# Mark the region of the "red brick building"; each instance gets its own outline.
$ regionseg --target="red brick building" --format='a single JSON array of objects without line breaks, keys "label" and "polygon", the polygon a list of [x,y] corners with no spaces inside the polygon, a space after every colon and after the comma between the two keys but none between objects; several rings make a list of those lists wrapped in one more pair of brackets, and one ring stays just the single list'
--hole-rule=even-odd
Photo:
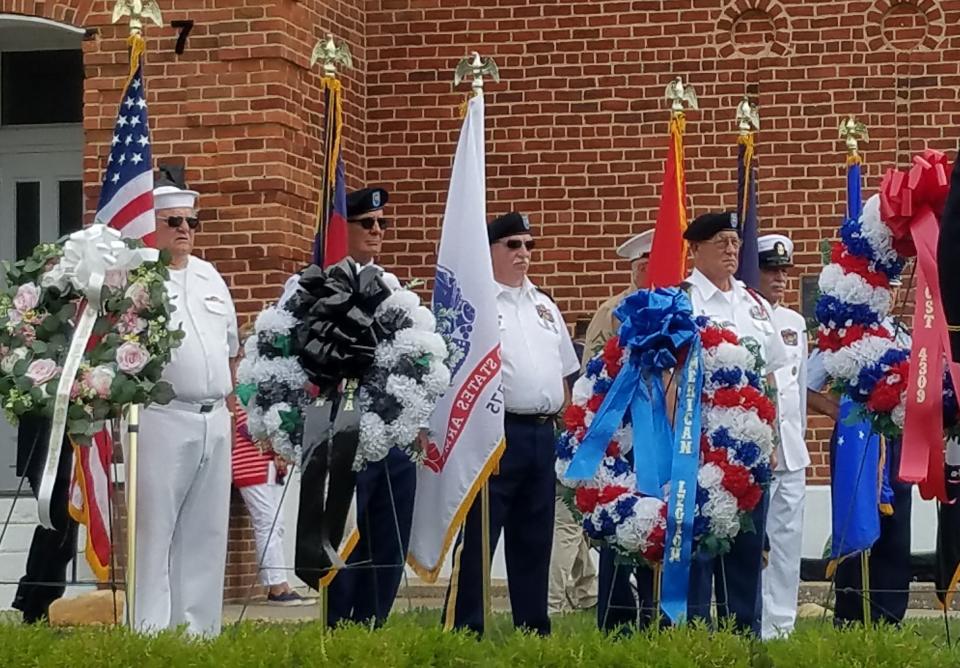
[{"label": "red brick building", "polygon": [[[188,182],[202,193],[201,253],[225,273],[240,311],[249,315],[278,294],[280,283],[308,257],[318,198],[321,103],[318,69],[308,68],[312,45],[329,31],[350,45],[355,68],[344,73],[346,105],[345,144],[349,185],[378,182],[391,190],[390,216],[397,222],[382,261],[404,278],[430,278],[458,124],[456,109],[465,91],[452,89],[452,68],[469,49],[495,57],[503,82],[487,86],[489,212],[516,208],[530,214],[540,236],[535,278],[556,297],[571,326],[624,284],[627,266],[615,262],[614,246],[653,223],[666,144],[665,84],[679,74],[695,86],[702,109],[688,114],[686,164],[691,213],[733,206],[735,201],[735,106],[746,91],[760,103],[762,127],[758,142],[761,229],[786,231],[798,244],[793,300],[799,305],[801,277],[817,275],[820,241],[833,237],[844,208],[843,149],[837,130],[841,116],[854,114],[871,129],[863,148],[868,193],[888,167],[907,165],[912,153],[927,146],[954,153],[960,133],[960,0],[470,0],[159,0],[166,26],[148,28],[147,77],[154,159],[185,164]],[[82,139],[59,153],[75,152],[87,219],[94,208],[126,66],[125,25],[110,25],[113,0],[0,0],[0,60],[11,50],[82,48]],[[11,138],[24,130],[0,124],[0,183],[4,177],[4,142],[26,149]],[[824,454],[815,454],[811,476],[822,482],[827,472]],[[193,21],[181,54],[176,53],[180,21]],[[18,226],[0,210],[0,231]]]}]

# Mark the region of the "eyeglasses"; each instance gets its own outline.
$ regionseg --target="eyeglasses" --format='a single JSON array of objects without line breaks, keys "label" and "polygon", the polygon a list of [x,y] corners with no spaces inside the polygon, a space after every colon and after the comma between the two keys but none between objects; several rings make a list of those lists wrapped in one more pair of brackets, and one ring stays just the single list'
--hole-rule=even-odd
[{"label": "eyeglasses", "polygon": [[535,240],[529,240],[525,241],[517,239],[504,240],[504,244],[509,249],[514,251],[518,250],[522,247],[525,247],[527,251],[532,251],[535,247]]},{"label": "eyeglasses", "polygon": [[190,230],[195,230],[200,224],[199,218],[195,217],[174,216],[170,216],[165,219],[168,225],[172,228],[179,228],[185,220]]},{"label": "eyeglasses", "polygon": [[382,231],[388,229],[391,224],[389,220],[385,218],[363,218],[361,219],[348,220],[349,223],[361,225],[367,231],[371,230],[376,222]]},{"label": "eyeglasses", "polygon": [[721,248],[731,247],[733,249],[738,251],[742,244],[741,238],[736,237],[725,237],[703,242],[703,243],[712,245]]}]

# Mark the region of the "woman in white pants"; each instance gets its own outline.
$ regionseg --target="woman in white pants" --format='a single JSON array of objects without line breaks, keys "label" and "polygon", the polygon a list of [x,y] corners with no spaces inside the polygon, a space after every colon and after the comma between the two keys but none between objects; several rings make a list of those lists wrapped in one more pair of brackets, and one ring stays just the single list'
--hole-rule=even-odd
[{"label": "woman in white pants", "polygon": [[288,585],[283,550],[283,539],[284,529],[280,507],[287,465],[270,451],[261,452],[250,438],[247,428],[247,415],[239,406],[235,409],[236,427],[236,439],[232,454],[232,473],[234,485],[238,488],[251,516],[257,549],[258,574],[260,583],[268,588],[267,597],[269,603],[288,606],[301,604],[306,601]]}]

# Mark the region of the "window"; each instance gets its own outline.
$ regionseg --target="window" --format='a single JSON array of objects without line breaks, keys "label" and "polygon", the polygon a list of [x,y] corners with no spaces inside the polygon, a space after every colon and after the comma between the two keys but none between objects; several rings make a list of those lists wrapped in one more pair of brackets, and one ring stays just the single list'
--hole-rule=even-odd
[{"label": "window", "polygon": [[5,52],[0,55],[0,125],[52,124],[57,123],[82,123],[83,89],[83,62],[81,49],[68,50]]},{"label": "window", "polygon": [[17,260],[22,259],[28,256],[39,242],[40,224],[40,181],[26,181],[16,183],[15,207]]}]

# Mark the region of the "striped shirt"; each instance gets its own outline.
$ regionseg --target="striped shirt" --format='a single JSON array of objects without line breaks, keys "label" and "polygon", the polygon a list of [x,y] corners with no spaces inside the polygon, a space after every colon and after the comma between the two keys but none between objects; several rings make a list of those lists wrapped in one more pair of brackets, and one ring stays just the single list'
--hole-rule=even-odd
[{"label": "striped shirt", "polygon": [[235,410],[235,444],[232,451],[231,461],[233,482],[237,488],[268,483],[270,463],[274,458],[274,453],[270,451],[261,451],[251,439],[247,427],[248,418],[246,412],[238,406]]}]

